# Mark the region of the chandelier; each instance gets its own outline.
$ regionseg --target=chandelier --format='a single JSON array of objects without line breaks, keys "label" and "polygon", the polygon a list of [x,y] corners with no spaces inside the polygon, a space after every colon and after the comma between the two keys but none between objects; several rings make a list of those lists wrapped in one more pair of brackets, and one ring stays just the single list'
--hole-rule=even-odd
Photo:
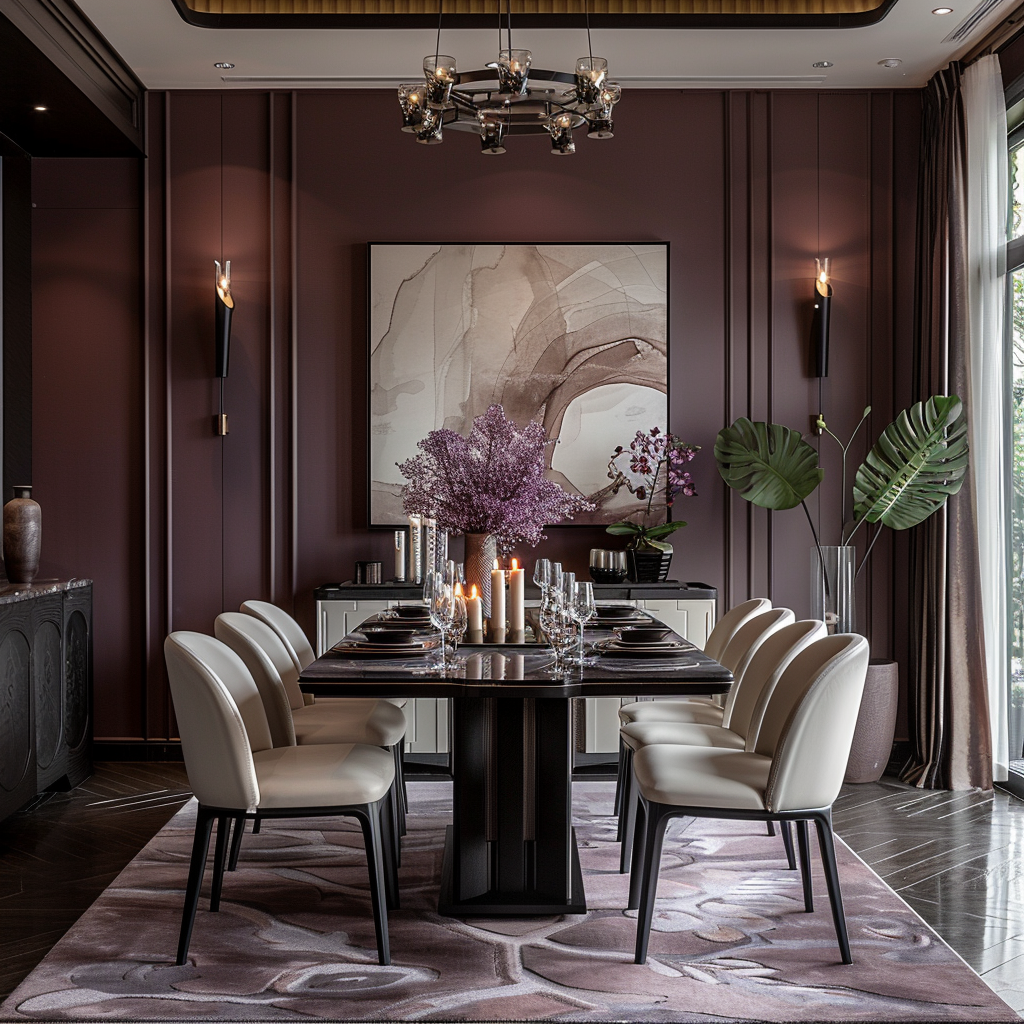
[{"label": "chandelier", "polygon": [[501,8],[499,0],[499,48],[497,61],[488,63],[484,69],[458,73],[455,57],[440,54],[440,14],[436,52],[423,58],[424,82],[399,85],[398,92],[404,132],[416,134],[417,142],[427,145],[441,144],[445,128],[479,135],[483,154],[498,155],[506,152],[504,144],[507,135],[550,135],[553,155],[569,155],[575,153],[574,130],[586,125],[588,139],[613,138],[612,110],[621,97],[621,86],[607,80],[608,64],[605,58],[593,56],[590,46],[589,19],[587,15],[588,56],[579,58],[572,73],[532,68],[532,51],[512,48],[510,0],[507,0],[507,47],[501,48]]}]

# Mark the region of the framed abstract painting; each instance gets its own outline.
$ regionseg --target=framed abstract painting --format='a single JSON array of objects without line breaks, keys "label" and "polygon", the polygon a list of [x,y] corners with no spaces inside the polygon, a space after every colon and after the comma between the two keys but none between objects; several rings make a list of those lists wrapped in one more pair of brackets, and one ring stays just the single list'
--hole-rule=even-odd
[{"label": "framed abstract painting", "polygon": [[518,425],[539,420],[555,443],[548,448],[546,474],[572,493],[588,496],[597,509],[577,517],[573,523],[609,525],[639,506],[625,488],[611,492],[607,465],[616,445],[627,445],[639,430],[668,426],[668,243],[646,242],[631,244],[417,244],[372,243],[369,247],[369,422],[370,523],[373,527],[405,524],[401,501],[402,477],[396,465],[417,454],[416,444],[431,430],[446,427],[467,435],[473,419],[498,403]]}]

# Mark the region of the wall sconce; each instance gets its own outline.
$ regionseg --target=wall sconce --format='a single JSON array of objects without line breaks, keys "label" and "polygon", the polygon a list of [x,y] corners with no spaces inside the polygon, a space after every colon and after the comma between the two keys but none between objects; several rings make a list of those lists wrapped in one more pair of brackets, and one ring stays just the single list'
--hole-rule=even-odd
[{"label": "wall sconce", "polygon": [[828,377],[829,333],[830,307],[832,292],[830,281],[830,257],[817,257],[816,262],[816,274],[814,298],[814,308],[811,331],[811,338],[814,354],[815,375],[819,378]]},{"label": "wall sconce", "polygon": [[224,408],[224,380],[228,375],[231,321],[234,306],[230,285],[230,260],[224,263],[223,271],[219,260],[215,261],[215,374],[220,380],[220,404],[219,413],[215,416],[214,429],[218,437],[228,434],[228,420]]}]

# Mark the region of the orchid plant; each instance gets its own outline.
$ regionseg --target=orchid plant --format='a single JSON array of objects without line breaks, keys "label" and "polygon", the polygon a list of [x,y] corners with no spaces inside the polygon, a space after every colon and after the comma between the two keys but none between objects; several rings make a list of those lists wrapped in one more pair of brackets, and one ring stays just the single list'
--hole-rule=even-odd
[{"label": "orchid plant", "polygon": [[[638,431],[628,448],[617,446],[608,464],[608,476],[612,480],[611,491],[616,494],[624,486],[646,505],[630,515],[639,517],[634,521],[630,516],[605,528],[610,534],[630,537],[628,548],[671,551],[671,545],[663,539],[688,524],[680,519],[654,523],[653,519],[669,514],[677,496],[691,497],[697,494],[693,479],[686,467],[701,449],[655,427],[648,432]],[[628,459],[628,468],[623,467],[622,462]]]},{"label": "orchid plant", "polygon": [[402,491],[405,514],[424,516],[435,520],[440,528],[453,533],[491,533],[506,546],[521,540],[535,546],[544,538],[543,527],[595,508],[586,498],[571,494],[544,476],[546,447],[554,442],[548,439],[542,423],[530,422],[521,431],[506,415],[501,405],[495,404],[475,419],[468,438],[448,429],[433,430],[417,444],[420,454],[397,465],[408,481]]}]

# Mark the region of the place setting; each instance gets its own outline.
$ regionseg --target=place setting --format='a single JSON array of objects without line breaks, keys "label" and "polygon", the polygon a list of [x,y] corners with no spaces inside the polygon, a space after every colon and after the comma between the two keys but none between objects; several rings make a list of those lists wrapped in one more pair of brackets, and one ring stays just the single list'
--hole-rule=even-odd
[{"label": "place setting", "polygon": [[428,654],[439,649],[441,640],[430,619],[429,609],[425,606],[409,605],[389,609],[361,625],[358,629],[331,648],[333,653],[359,657],[402,658]]},{"label": "place setting", "polygon": [[674,656],[683,653],[696,650],[694,645],[680,638],[670,628],[654,626],[641,626],[616,629],[613,637],[597,641],[592,644],[592,650],[599,655],[609,657],[638,658]]}]

